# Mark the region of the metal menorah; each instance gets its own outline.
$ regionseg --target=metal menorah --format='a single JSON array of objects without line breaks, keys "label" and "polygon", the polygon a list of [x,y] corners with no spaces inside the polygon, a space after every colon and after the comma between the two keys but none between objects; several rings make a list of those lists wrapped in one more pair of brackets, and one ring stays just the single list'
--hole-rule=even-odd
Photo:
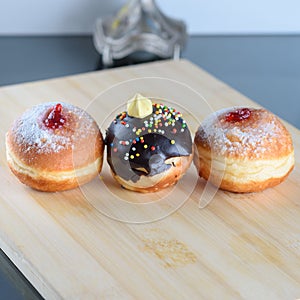
[{"label": "metal menorah", "polygon": [[187,36],[185,22],[171,18],[162,13],[157,6],[154,0],[131,0],[121,8],[117,14],[112,16],[101,18],[97,20],[94,35],[94,44],[97,50],[102,56],[102,62],[104,66],[112,66],[115,59],[121,59],[137,51],[145,51],[156,55],[162,58],[168,58],[172,57],[175,59],[180,57],[180,53],[185,44]]}]

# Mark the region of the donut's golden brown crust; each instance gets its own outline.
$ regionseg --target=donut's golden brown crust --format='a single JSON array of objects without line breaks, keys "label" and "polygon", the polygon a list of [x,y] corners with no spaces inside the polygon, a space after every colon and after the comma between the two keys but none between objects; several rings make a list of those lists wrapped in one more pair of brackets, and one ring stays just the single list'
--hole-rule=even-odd
[{"label": "donut's golden brown crust", "polygon": [[223,180],[222,182],[221,189],[237,193],[244,193],[259,192],[271,187],[273,187],[279,184],[285,180],[288,176],[292,170],[294,168],[291,168],[286,175],[283,176],[279,178],[270,178],[264,181],[260,182],[250,182],[243,184],[240,183],[238,184],[228,180]]},{"label": "donut's golden brown crust", "polygon": [[[228,112],[234,110],[234,107],[226,110],[217,112],[214,117],[211,117],[204,121],[195,136],[195,140],[196,152],[194,161],[200,176],[218,186],[222,189],[234,192],[257,192],[276,185],[282,182],[292,170],[294,166],[294,154],[292,140],[291,136],[286,128],[276,116],[264,109],[250,109],[252,115],[248,119],[237,122],[228,122],[225,117]],[[224,165],[223,170],[220,166]]]},{"label": "donut's golden brown crust", "polygon": [[[104,145],[102,135],[95,121],[86,113],[82,110],[69,104],[64,104],[64,112],[66,116],[67,123],[61,128],[53,130],[45,127],[42,122],[45,117],[53,105],[47,103],[33,108],[27,111],[19,118],[14,123],[6,136],[6,148],[9,167],[21,182],[37,190],[53,192],[75,188],[80,184],[84,184],[96,176],[100,171],[102,166]],[[34,128],[31,132],[31,127]]]},{"label": "donut's golden brown crust", "polygon": [[[75,175],[68,179],[63,179],[55,180],[50,178],[40,177],[33,177],[29,175],[22,172],[17,171],[11,163],[8,163],[11,170],[20,181],[24,184],[32,188],[40,191],[51,192],[63,191],[72,189],[77,187],[88,182],[94,178],[101,171],[102,165],[102,158],[100,163],[95,167],[95,171],[91,172],[90,174],[78,177]],[[59,171],[56,175],[59,177]],[[75,173],[76,175],[76,170]]]}]

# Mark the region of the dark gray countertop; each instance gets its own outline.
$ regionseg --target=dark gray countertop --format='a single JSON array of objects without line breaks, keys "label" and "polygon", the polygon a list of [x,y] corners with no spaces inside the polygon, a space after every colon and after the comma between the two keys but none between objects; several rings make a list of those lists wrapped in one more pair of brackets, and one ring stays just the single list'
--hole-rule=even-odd
[{"label": "dark gray countertop", "polygon": [[[189,40],[183,56],[195,63],[241,92],[299,128],[300,126],[300,36],[192,36]],[[0,85],[11,84],[91,71],[99,68],[99,57],[93,46],[91,36],[74,36],[72,37],[0,37]]]},{"label": "dark gray countertop", "polygon": [[[190,38],[182,56],[190,60],[260,104],[272,111],[298,128],[300,128],[300,36],[194,36]],[[65,37],[0,37],[0,86],[73,74],[97,70],[101,67],[99,56],[95,50],[90,36],[79,36]],[[40,299],[39,295],[8,259],[2,251],[0,251],[0,299]],[[120,64],[134,62],[134,57],[118,63]]]}]

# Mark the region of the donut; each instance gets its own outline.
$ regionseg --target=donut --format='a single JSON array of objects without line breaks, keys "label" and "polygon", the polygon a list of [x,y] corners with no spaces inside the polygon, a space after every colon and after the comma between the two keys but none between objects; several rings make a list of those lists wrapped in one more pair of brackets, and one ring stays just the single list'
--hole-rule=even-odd
[{"label": "donut", "polygon": [[279,119],[272,113],[264,109],[260,109],[245,107],[233,107],[218,111],[207,118],[201,125],[196,133],[194,141],[196,150],[194,161],[200,176],[216,185],[224,190],[240,193],[253,192],[257,192],[276,185],[282,182],[292,170],[294,166],[294,153],[291,135]]},{"label": "donut", "polygon": [[24,112],[19,118],[15,120],[6,135],[6,152],[8,164],[11,170],[21,182],[37,190],[51,192],[66,190],[74,188],[89,181],[99,173],[102,167],[104,143],[101,133],[96,123],[90,115],[80,108],[66,103],[47,102],[33,107]]},{"label": "donut", "polygon": [[138,94],[133,99],[129,100],[127,106],[127,110],[117,115],[108,128],[106,132],[105,143],[107,147],[107,160],[112,172],[114,178],[126,189],[142,193],[155,192],[175,184],[184,174],[192,162],[193,153],[192,140],[191,135],[185,120],[183,120],[181,113],[170,107],[158,103],[154,103],[149,99]]}]

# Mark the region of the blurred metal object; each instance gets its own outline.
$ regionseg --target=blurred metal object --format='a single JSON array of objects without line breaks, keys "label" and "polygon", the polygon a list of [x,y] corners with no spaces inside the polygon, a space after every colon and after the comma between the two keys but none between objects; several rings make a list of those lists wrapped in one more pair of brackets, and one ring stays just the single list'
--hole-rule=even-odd
[{"label": "blurred metal object", "polygon": [[114,59],[121,59],[137,51],[145,51],[156,55],[162,58],[168,58],[172,57],[177,60],[180,56],[180,53],[185,44],[187,36],[185,22],[168,17],[161,12],[157,6],[154,0],[130,0],[127,4],[122,7],[116,15],[98,19],[96,22],[96,26],[93,38],[95,47],[102,56],[102,62],[105,67],[112,66]]}]

